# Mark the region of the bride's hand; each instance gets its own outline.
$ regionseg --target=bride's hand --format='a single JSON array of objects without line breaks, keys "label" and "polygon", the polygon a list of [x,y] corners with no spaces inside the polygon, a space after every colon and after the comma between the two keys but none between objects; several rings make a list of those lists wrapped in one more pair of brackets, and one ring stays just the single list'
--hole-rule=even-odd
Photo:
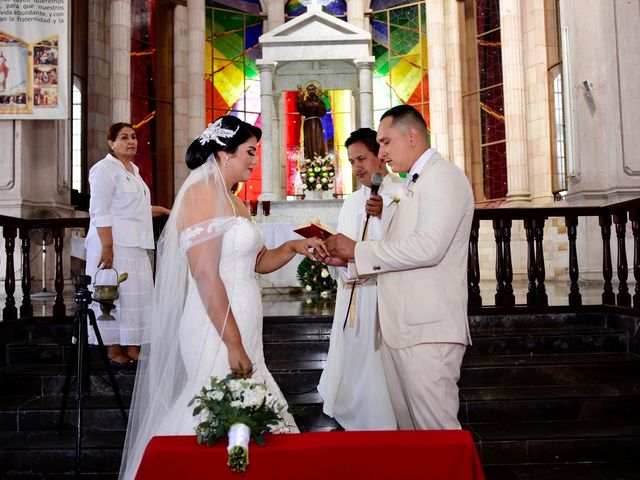
[{"label": "bride's hand", "polygon": [[242,378],[250,378],[253,372],[252,362],[246,353],[243,346],[232,348],[228,348],[228,360],[232,376]]},{"label": "bride's hand", "polygon": [[293,247],[296,253],[300,254],[312,259],[321,259],[329,255],[329,253],[323,241],[316,237],[308,238],[293,241]]}]

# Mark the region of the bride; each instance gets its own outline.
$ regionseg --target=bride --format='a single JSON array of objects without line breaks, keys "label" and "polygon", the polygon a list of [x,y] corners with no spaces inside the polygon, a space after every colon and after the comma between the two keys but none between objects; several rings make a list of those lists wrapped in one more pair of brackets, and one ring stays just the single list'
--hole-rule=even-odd
[{"label": "bride", "polygon": [[[257,163],[256,152],[261,130],[232,116],[222,116],[211,125],[188,147],[185,161],[192,171],[178,193],[170,216],[158,242],[158,255],[150,335],[143,343],[134,390],[120,473],[120,478],[134,478],[147,443],[155,435],[194,435],[197,420],[188,404],[212,376],[225,377],[230,373],[240,377],[251,377],[263,382],[283,406],[287,403],[265,364],[262,340],[262,304],[256,273],[269,273],[283,266],[297,253],[310,256],[313,248],[327,254],[322,242],[316,238],[289,241],[272,250],[265,249],[261,232],[252,222],[246,207],[230,190],[232,185],[248,180]],[[285,409],[280,413],[292,431],[298,431],[293,418]]]}]

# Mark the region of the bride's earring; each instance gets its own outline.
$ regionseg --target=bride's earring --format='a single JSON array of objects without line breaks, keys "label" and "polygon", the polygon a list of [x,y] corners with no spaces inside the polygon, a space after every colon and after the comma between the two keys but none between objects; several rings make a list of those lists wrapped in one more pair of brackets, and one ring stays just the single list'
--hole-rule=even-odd
[{"label": "bride's earring", "polygon": [[228,157],[225,157],[224,162],[223,164],[225,168],[229,166],[229,162]]}]

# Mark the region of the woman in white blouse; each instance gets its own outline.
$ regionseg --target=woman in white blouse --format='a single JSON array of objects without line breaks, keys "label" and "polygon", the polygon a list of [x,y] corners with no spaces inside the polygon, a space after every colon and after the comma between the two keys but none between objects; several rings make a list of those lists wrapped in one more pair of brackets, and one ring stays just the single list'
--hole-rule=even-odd
[{"label": "woman in white blouse", "polygon": [[[117,321],[98,321],[101,337],[108,349],[107,353],[113,364],[122,365],[137,361],[145,327],[149,321],[147,308],[151,303],[153,284],[151,265],[147,250],[154,248],[152,216],[171,213],[168,209],[160,206],[151,206],[149,189],[140,175],[138,167],[132,162],[137,150],[137,138],[133,127],[127,123],[116,123],[110,127],[107,142],[111,152],[92,167],[89,173],[90,193],[90,227],[85,243],[87,251],[86,274],[91,276],[94,281],[97,270],[115,268],[118,273],[128,272],[128,279],[119,285],[119,299],[115,301],[116,307],[111,313]],[[89,328],[89,343],[97,344],[94,332]],[[111,283],[114,279],[103,273],[99,280]],[[99,317],[99,305],[94,302],[92,306]]]}]

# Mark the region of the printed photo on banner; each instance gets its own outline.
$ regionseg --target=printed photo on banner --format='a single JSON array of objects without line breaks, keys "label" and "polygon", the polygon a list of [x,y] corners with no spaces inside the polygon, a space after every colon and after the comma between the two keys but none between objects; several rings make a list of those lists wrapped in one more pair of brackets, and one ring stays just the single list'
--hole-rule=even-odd
[{"label": "printed photo on banner", "polygon": [[23,0],[19,2],[9,2],[0,0],[0,119],[53,119],[68,118],[68,58],[67,23],[69,1],[65,0],[57,0],[53,2],[42,2],[35,0]]}]

